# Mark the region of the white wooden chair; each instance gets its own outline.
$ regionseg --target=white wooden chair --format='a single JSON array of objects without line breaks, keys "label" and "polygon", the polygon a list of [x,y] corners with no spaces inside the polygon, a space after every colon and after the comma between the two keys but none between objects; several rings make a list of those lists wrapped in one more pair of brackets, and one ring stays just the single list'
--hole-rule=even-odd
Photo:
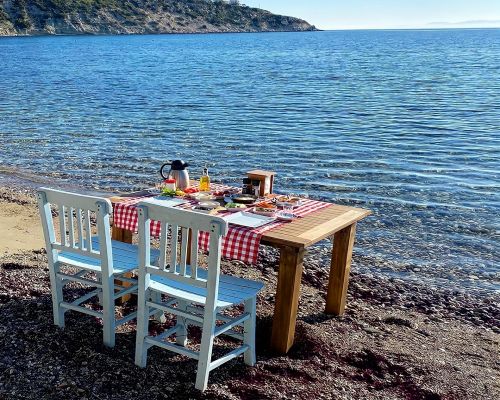
[{"label": "white wooden chair", "polygon": [[[113,347],[115,343],[115,327],[135,318],[137,313],[133,312],[117,321],[115,317],[115,300],[128,293],[137,292],[137,280],[124,277],[126,273],[138,268],[138,246],[110,240],[110,215],[112,208],[110,201],[104,198],[83,195],[45,188],[40,188],[37,195],[46,245],[52,294],[54,323],[63,328],[65,323],[64,316],[66,311],[73,310],[101,318],[103,322],[103,341],[106,346]],[[63,300],[63,286],[73,281],[97,288],[69,303]],[[94,310],[81,305],[96,295],[102,306],[102,311]],[[58,208],[59,220],[60,240],[57,240],[52,215],[52,208]],[[97,220],[97,235],[92,236],[91,217]],[[62,267],[67,265],[74,267],[77,273],[63,272]],[[117,276],[123,282],[132,283],[129,288],[115,283]]]},{"label": "white wooden chair", "polygon": [[[262,283],[220,274],[221,242],[227,231],[227,222],[221,218],[206,214],[162,206],[146,202],[139,203],[139,241],[140,255],[137,330],[135,362],[140,367],[146,367],[148,349],[154,345],[199,360],[195,388],[204,391],[207,386],[209,372],[224,363],[244,353],[244,362],[252,367],[256,362],[255,347],[256,296],[263,287]],[[176,325],[158,336],[148,336],[148,316],[159,310],[176,315]],[[211,361],[214,338],[222,334],[228,335],[243,341],[242,345],[217,360]],[[150,224],[151,219],[161,221],[160,248],[160,256],[157,265],[151,265]],[[207,270],[198,266],[198,243],[197,239],[199,231],[210,232],[208,264]],[[202,336],[199,352],[186,347],[188,325],[202,326]],[[231,318],[221,313],[221,310],[244,303],[244,312],[237,317]],[[243,334],[232,329],[237,326],[243,327]],[[165,340],[176,333],[176,342]],[[163,301],[153,293],[160,293],[166,296]],[[223,321],[223,325],[217,325],[216,321]],[[161,300],[148,301],[151,297]],[[192,238],[189,250],[189,234]],[[169,225],[171,234],[169,239]]]}]

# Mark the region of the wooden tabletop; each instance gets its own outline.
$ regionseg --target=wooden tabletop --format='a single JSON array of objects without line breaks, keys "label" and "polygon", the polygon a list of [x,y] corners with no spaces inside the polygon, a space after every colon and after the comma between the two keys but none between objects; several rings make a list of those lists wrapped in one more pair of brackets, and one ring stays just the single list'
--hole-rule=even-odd
[{"label": "wooden tabletop", "polygon": [[300,248],[305,248],[333,235],[344,228],[366,217],[372,213],[368,210],[332,204],[331,206],[307,215],[277,228],[271,230],[264,233],[261,242],[262,244],[279,245],[285,245]]},{"label": "wooden tabletop", "polygon": [[[306,248],[324,239],[332,236],[337,232],[348,226],[361,220],[371,214],[371,211],[364,209],[333,204],[330,206],[314,212],[266,232],[262,236],[261,243],[265,245],[277,246],[284,245],[299,248]],[[114,203],[125,201],[131,198],[149,194],[147,190],[110,197],[110,200]]]}]

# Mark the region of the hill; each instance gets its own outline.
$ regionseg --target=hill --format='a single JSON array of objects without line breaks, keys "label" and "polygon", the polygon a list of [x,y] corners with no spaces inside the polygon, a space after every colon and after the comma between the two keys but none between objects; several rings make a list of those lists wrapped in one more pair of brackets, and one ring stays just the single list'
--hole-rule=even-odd
[{"label": "hill", "polygon": [[18,35],[73,34],[122,34],[242,32],[287,31],[304,31],[315,30],[314,26],[301,19],[273,14],[267,11],[242,5],[230,4],[221,0],[52,0],[3,0],[0,4],[0,35],[12,36]]}]

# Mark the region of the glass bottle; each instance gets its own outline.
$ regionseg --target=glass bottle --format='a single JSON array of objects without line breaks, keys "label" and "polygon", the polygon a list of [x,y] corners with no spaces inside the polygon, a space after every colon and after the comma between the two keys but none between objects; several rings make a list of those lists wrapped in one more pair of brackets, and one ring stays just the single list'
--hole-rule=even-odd
[{"label": "glass bottle", "polygon": [[210,191],[210,178],[208,174],[208,168],[204,168],[203,170],[203,174],[200,179],[199,187],[200,191],[205,192]]}]

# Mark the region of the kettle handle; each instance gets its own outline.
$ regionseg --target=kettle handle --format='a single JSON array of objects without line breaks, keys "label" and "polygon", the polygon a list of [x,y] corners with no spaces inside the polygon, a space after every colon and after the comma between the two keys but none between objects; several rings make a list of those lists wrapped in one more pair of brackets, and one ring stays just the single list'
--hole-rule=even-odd
[{"label": "kettle handle", "polygon": [[171,167],[167,175],[165,175],[163,171],[166,166],[171,166],[171,162],[166,162],[168,163],[163,164],[160,169],[160,173],[164,180],[165,179],[169,179],[170,174],[171,170]]}]

